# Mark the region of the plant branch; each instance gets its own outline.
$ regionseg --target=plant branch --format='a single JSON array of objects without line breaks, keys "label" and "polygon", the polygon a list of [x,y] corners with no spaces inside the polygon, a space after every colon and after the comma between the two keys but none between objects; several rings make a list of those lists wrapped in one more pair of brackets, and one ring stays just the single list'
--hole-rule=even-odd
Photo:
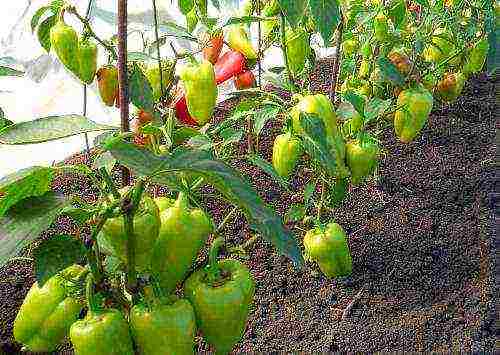
[{"label": "plant branch", "polygon": [[160,45],[158,29],[157,9],[156,4],[156,0],[152,0],[153,10],[154,20],[155,32],[155,36],[157,51],[158,62],[160,81],[161,97],[163,98],[165,94],[165,90],[163,80],[163,76],[161,58]]},{"label": "plant branch", "polygon": [[[118,68],[119,90],[119,100],[120,108],[121,126],[122,132],[127,132],[130,130],[129,125],[129,107],[127,61],[127,0],[118,0]],[[130,185],[130,170],[122,165],[122,182],[124,186]]]},{"label": "plant branch", "polygon": [[89,34],[91,36],[105,48],[109,51],[114,59],[117,59],[117,54],[114,47],[106,42],[96,35],[96,34],[91,28],[89,20],[86,18],[81,16],[77,11],[75,6],[70,6],[66,8],[66,10],[76,16],[81,23],[83,24],[85,29]]},{"label": "plant branch", "polygon": [[333,104],[335,104],[337,100],[336,93],[337,85],[338,81],[340,64],[341,58],[341,46],[343,34],[343,20],[341,20],[338,27],[336,42],[336,49],[333,66],[331,81],[330,98]]}]

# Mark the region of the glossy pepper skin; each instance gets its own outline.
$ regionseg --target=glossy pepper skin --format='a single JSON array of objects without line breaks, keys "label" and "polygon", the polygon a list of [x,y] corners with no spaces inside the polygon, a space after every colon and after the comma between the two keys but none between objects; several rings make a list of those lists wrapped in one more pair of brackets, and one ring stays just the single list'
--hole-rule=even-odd
[{"label": "glossy pepper skin", "polygon": [[442,80],[437,83],[436,90],[440,98],[444,101],[450,102],[455,100],[462,93],[466,78],[463,73],[457,72],[459,73],[447,73],[444,75]]},{"label": "glossy pepper skin", "polygon": [[50,30],[50,38],[51,48],[53,48],[58,57],[65,67],[78,77],[80,72],[79,61],[79,42],[77,33],[72,27],[66,24],[61,17]]},{"label": "glossy pepper skin", "polygon": [[227,38],[227,42],[230,48],[241,53],[248,60],[257,60],[257,53],[253,47],[251,42],[245,29],[243,25],[239,24],[234,24],[229,26],[226,38]]},{"label": "glossy pepper skin", "polygon": [[333,105],[329,99],[329,98],[322,94],[318,94],[312,95],[303,96],[291,111],[293,131],[299,135],[303,135],[303,130],[300,121],[300,112],[306,113],[317,114],[322,120],[326,129],[327,138],[334,148],[338,172],[339,176],[346,177],[348,174],[345,164],[345,143],[338,125],[336,116]]},{"label": "glossy pepper skin", "polygon": [[[145,71],[145,75],[152,88],[154,102],[160,99],[162,93],[161,89],[160,72],[159,66],[156,62],[155,64],[148,66]],[[166,91],[168,87],[173,79],[174,74],[173,67],[173,63],[167,60],[163,60],[161,65],[162,73],[161,78],[163,82],[163,87]]]},{"label": "glossy pepper skin", "polygon": [[121,312],[115,309],[108,309],[95,312],[89,312],[84,319],[73,323],[70,330],[70,339],[76,355],[135,355],[130,332],[129,325]]},{"label": "glossy pepper skin", "polygon": [[413,140],[420,132],[427,121],[433,105],[433,98],[430,92],[422,86],[417,86],[417,87],[406,89],[401,92],[398,97],[396,106],[401,108],[396,111],[394,119],[394,126],[396,135],[400,141],[407,143]]},{"label": "glossy pepper skin", "polygon": [[38,283],[33,284],[24,301],[15,319],[13,330],[15,340],[23,344],[29,351],[38,352],[48,352],[53,351],[63,340],[68,335],[70,327],[77,319],[84,305],[76,299],[68,295],[65,286],[66,280],[76,278],[86,270],[78,265],[74,265],[67,268],[59,274],[46,281],[43,287],[39,287]]},{"label": "glossy pepper skin", "polygon": [[79,78],[85,83],[90,85],[93,81],[96,73],[97,67],[97,54],[98,50],[96,44],[87,38],[86,40],[80,40],[79,45]]},{"label": "glossy pepper skin", "polygon": [[[134,218],[134,232],[136,240],[135,258],[136,264],[136,268],[141,271],[149,269],[152,252],[159,234],[160,224],[159,210],[153,199],[144,193]],[[125,232],[123,216],[112,218],[107,220],[97,238],[100,247],[107,253],[115,256],[125,263],[127,262],[127,253],[126,244],[127,236]]]},{"label": "glossy pepper skin", "polygon": [[466,61],[464,68],[464,73],[469,75],[470,74],[474,74],[479,72],[483,68],[489,49],[489,43],[487,39],[481,39],[475,44],[469,52]]},{"label": "glossy pepper skin", "polygon": [[116,67],[112,65],[107,65],[102,67],[97,71],[96,75],[98,83],[98,87],[101,98],[105,105],[109,106],[113,106],[118,99],[119,92],[118,71]]},{"label": "glossy pepper skin", "polygon": [[230,50],[220,57],[214,67],[216,84],[220,84],[237,75],[242,73],[245,69],[246,64],[245,57],[241,53],[236,51]]},{"label": "glossy pepper skin", "polygon": [[203,49],[203,55],[204,59],[209,61],[210,62],[215,65],[218,59],[222,49],[223,45],[223,38],[222,33],[217,33],[212,35],[208,41],[207,45]]},{"label": "glossy pepper skin", "polygon": [[272,157],[272,163],[274,168],[279,175],[284,178],[288,178],[288,177],[295,167],[298,160],[303,152],[302,144],[299,138],[295,137],[289,132],[277,136],[274,142]]},{"label": "glossy pepper skin", "polygon": [[286,41],[286,52],[288,63],[290,69],[293,74],[298,74],[304,69],[306,60],[310,53],[309,35],[303,27],[298,27],[295,29],[287,28],[285,35]]},{"label": "glossy pepper skin", "polygon": [[[215,347],[216,354],[227,354],[243,335],[255,291],[255,283],[247,267],[239,261],[231,259],[225,259],[217,262],[215,258],[211,257],[210,267],[206,270],[198,270],[187,279],[184,285],[184,293],[194,307],[198,326],[208,343]],[[220,276],[214,279],[209,276],[215,266]],[[210,253],[213,255],[213,245]],[[215,240],[222,243],[221,239]]]},{"label": "glossy pepper skin", "polygon": [[179,355],[185,355],[194,354],[194,339],[196,332],[196,321],[193,307],[187,300],[182,299],[171,303],[158,301],[158,302],[141,303],[133,307],[130,312],[130,325],[132,336],[137,347],[140,355],[162,355],[166,354]]},{"label": "glossy pepper skin", "polygon": [[342,227],[336,223],[330,223],[324,228],[315,228],[308,231],[304,238],[304,245],[306,252],[311,259],[317,262],[324,275],[330,278],[342,276],[349,276],[352,272],[352,260],[346,238],[346,235]]},{"label": "glossy pepper skin", "polygon": [[389,37],[389,31],[388,20],[386,16],[382,13],[378,13],[375,17],[373,21],[373,25],[375,37],[379,42],[384,43],[388,41]]},{"label": "glossy pepper skin", "polygon": [[179,74],[184,85],[186,100],[188,111],[191,116],[199,125],[203,125],[211,119],[216,102],[218,91],[215,78],[214,68],[212,64],[206,60],[199,64],[189,64],[182,68]]},{"label": "glossy pepper skin", "polygon": [[236,89],[240,90],[255,87],[256,83],[255,77],[252,71],[248,70],[246,70],[236,76],[234,80],[234,84],[236,88]]},{"label": "glossy pepper skin", "polygon": [[346,144],[346,158],[347,164],[351,172],[351,181],[353,185],[357,185],[373,172],[377,165],[380,152],[379,148],[375,141],[369,137],[362,137],[364,138],[350,141]]},{"label": "glossy pepper skin", "polygon": [[196,259],[198,253],[205,243],[212,229],[212,223],[206,214],[200,209],[189,209],[187,196],[181,192],[176,201],[165,198],[157,198],[156,203],[161,206],[161,210],[160,215],[161,225],[158,239],[153,249],[152,260],[152,271],[156,276],[162,289],[166,293],[170,293],[175,290],[176,285],[186,277],[192,265]]}]

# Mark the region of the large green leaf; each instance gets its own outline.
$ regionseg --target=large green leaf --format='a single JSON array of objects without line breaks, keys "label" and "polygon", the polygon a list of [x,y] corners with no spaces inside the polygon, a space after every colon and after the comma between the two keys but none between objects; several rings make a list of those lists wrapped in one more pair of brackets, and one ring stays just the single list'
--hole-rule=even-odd
[{"label": "large green leaf", "polygon": [[36,11],[32,17],[31,22],[31,29],[33,33],[38,24],[41,18],[45,13],[47,11],[52,8],[49,6],[42,6]]},{"label": "large green leaf", "polygon": [[33,166],[16,172],[0,179],[0,217],[6,213],[8,209],[16,204],[23,199],[34,196],[40,196],[46,193],[49,189],[54,176],[53,168]]},{"label": "large green leaf", "polygon": [[46,240],[41,243],[34,252],[35,266],[35,277],[41,288],[46,281],[59,272],[72,265],[83,261],[86,253],[86,249],[81,241],[69,235],[58,235]]},{"label": "large green leaf", "polygon": [[280,5],[284,13],[286,18],[292,27],[296,27],[304,16],[307,4],[307,0],[279,0]]},{"label": "large green leaf", "polygon": [[57,16],[54,15],[47,18],[43,21],[42,21],[38,27],[37,31],[37,35],[39,42],[44,49],[48,52],[50,52],[51,45],[50,40],[50,31],[57,21]]},{"label": "large green leaf", "polygon": [[399,28],[403,25],[406,15],[406,5],[404,0],[397,0],[395,1],[389,5],[388,14],[396,29],[401,29]]},{"label": "large green leaf", "polygon": [[70,204],[70,200],[61,195],[58,195],[52,192],[49,192],[42,196],[29,198],[22,201],[10,209],[4,217],[0,217],[0,267],[4,266],[10,258],[14,257],[25,247],[49,227],[62,210]]},{"label": "large green leaf", "polygon": [[320,33],[323,39],[325,47],[329,46],[334,32],[338,25],[341,20],[341,13],[339,4],[338,0],[309,0],[311,14],[314,20],[316,30]]},{"label": "large green leaf", "polygon": [[63,115],[59,116],[52,116],[36,119],[37,120],[23,122],[8,126],[0,131],[0,143],[13,145],[18,144],[32,144],[55,140],[88,132],[112,130],[117,130],[118,128],[111,126],[96,123],[83,116],[77,115]]},{"label": "large green leaf", "polygon": [[492,74],[499,68],[500,64],[500,43],[499,39],[500,29],[490,32],[488,36],[489,46],[489,50],[487,58],[487,62],[486,66],[489,73]]},{"label": "large green leaf", "polygon": [[303,145],[307,153],[333,177],[336,173],[336,158],[333,150],[328,140],[325,126],[322,120],[315,114],[301,113],[300,122],[303,129],[302,139],[303,137]]},{"label": "large green leaf", "polygon": [[8,67],[4,66],[0,66],[0,77],[5,76],[23,76],[24,74],[24,72]]},{"label": "large green leaf", "polygon": [[276,247],[278,251],[286,255],[293,260],[296,265],[302,264],[302,256],[297,242],[289,232],[285,231],[280,218],[271,208],[267,206],[252,187],[238,171],[221,161],[213,159],[210,151],[193,149],[191,150],[179,149],[170,155],[159,157],[148,150],[138,147],[119,138],[109,139],[106,147],[120,163],[128,167],[140,176],[150,176],[154,182],[161,184],[167,184],[171,183],[172,172],[180,172],[184,171],[196,173],[203,176],[205,180],[214,186],[226,199],[240,208],[245,214],[252,228],[256,230]]},{"label": "large green leaf", "polygon": [[135,62],[134,62],[129,84],[130,100],[135,106],[148,112],[152,112],[154,102],[152,89],[150,84],[143,72]]},{"label": "large green leaf", "polygon": [[382,77],[384,80],[388,80],[395,85],[400,86],[404,85],[404,79],[400,73],[395,65],[388,59],[384,57],[380,57],[377,62],[379,67],[381,71]]}]

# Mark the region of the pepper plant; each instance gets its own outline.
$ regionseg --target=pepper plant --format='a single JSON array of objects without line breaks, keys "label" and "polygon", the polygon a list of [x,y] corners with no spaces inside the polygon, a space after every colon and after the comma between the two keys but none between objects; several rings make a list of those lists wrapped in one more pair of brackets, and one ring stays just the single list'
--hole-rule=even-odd
[{"label": "pepper plant", "polygon": [[[31,287],[14,323],[14,337],[30,351],[52,351],[68,335],[77,354],[192,353],[197,328],[217,353],[228,353],[242,337],[256,287],[248,267],[234,258],[217,259],[225,240],[220,232],[238,208],[244,213],[252,229],[298,266],[302,264],[302,252],[295,238],[283,226],[282,221],[229,162],[236,156],[233,145],[246,135],[249,143],[246,158],[286,189],[303,155],[316,174],[303,190],[305,204],[291,206],[287,219],[307,225],[304,241],[305,254],[328,277],[348,276],[353,270],[346,232],[337,222],[324,220],[324,212],[335,207],[351,185],[359,185],[375,172],[382,150],[379,135],[382,127],[393,124],[396,137],[405,144],[417,139],[435,103],[455,101],[463,89],[466,77],[481,71],[487,58],[490,72],[496,69],[498,6],[485,1],[372,1],[262,0],[245,1],[237,13],[210,18],[207,1],[178,1],[179,9],[185,17],[185,26],[168,22],[158,25],[155,0],[152,4],[155,22],[154,39],[144,36],[144,51],[126,53],[126,1],[119,0],[119,40],[99,38],[86,17],[68,2],[55,0],[37,10],[31,23],[43,47],[56,55],[74,79],[85,85],[95,82],[104,105],[121,108],[122,127],[97,124],[83,115],[52,116],[15,124],[0,115],[0,144],[34,144],[90,132],[100,132],[94,143],[94,164],[28,168],[0,179],[0,267],[8,262],[63,214],[74,220],[81,227],[76,235],[57,235],[42,242],[35,250],[35,284]],[[68,172],[86,175],[100,194],[95,204],[52,191],[51,185],[57,174]],[[313,92],[309,80],[317,61],[311,38],[320,38],[325,46],[335,45],[330,91]],[[235,206],[217,227],[202,204],[203,186],[211,184],[225,201]],[[220,84],[232,79],[239,102],[233,113],[220,122],[215,122],[214,113]],[[284,130],[275,140],[270,163],[259,155],[259,139],[268,120],[276,120]],[[284,66],[262,73],[261,60],[271,46],[281,47]],[[134,173],[134,183],[119,187],[111,176],[117,164]],[[194,270],[195,260],[211,234],[214,238],[206,265]],[[199,48],[190,52],[168,43],[170,36],[195,42]],[[170,197],[149,196],[148,187],[161,184],[169,189]],[[81,35],[64,21],[72,15],[84,24]],[[258,24],[258,44],[252,42],[250,27]],[[174,55],[162,57],[160,47],[169,44]],[[1,67],[1,75],[22,75],[13,69]],[[105,50],[108,62],[98,64],[97,53]],[[221,13],[228,12],[215,0],[210,3]],[[128,97],[136,110],[128,115]],[[316,201],[315,216],[308,215]],[[83,308],[87,315],[79,319]],[[40,314],[34,320],[29,313]]]}]

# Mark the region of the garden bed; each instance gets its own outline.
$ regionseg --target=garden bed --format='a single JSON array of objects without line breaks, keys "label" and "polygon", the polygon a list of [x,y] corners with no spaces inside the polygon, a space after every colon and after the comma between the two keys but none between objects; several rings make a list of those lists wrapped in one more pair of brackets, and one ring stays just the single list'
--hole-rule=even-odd
[{"label": "garden bed", "polygon": [[[235,348],[235,352],[402,351],[494,351],[497,330],[495,302],[499,293],[495,288],[494,235],[495,137],[497,105],[495,101],[495,81],[484,74],[469,81],[464,94],[453,104],[435,108],[422,135],[410,144],[402,144],[396,140],[390,126],[380,135],[388,159],[382,159],[377,177],[358,187],[351,188],[341,205],[328,213],[347,231],[354,264],[351,278],[327,280],[314,265],[309,263],[301,270],[296,270],[286,258],[278,255],[270,244],[260,239],[248,248],[247,262],[257,283],[255,299],[244,338]],[[19,347],[12,343],[12,323],[21,304],[34,279],[31,261],[10,264],[0,269],[0,342],[4,351],[19,351]],[[292,202],[301,202],[302,194],[297,194],[313,175],[301,167],[291,182],[292,192],[285,191],[264,173],[242,159],[232,162],[251,182],[264,199],[283,216]],[[77,194],[86,199],[94,199],[96,195],[89,182],[80,176],[64,175],[55,180],[56,190]],[[252,236],[245,219],[239,213],[222,232],[231,245],[243,243]],[[276,124],[268,123],[259,146],[261,156],[270,160],[273,139],[281,130]],[[216,222],[220,222],[228,212],[227,205],[218,203],[214,197],[207,197],[204,202]],[[46,235],[75,232],[76,228],[67,218],[60,218]],[[326,91],[331,63],[325,62],[318,71],[325,78],[316,78],[314,88],[319,91]],[[236,103],[229,101],[218,107],[218,118],[224,117]],[[298,239],[302,240],[304,226],[288,224]],[[84,162],[87,158],[82,154],[70,158],[67,163]],[[60,346],[60,353],[71,353],[70,345]],[[197,346],[201,352],[209,349],[201,339]],[[242,153],[247,150],[244,141],[239,148]],[[24,253],[29,257],[31,249]]]}]

